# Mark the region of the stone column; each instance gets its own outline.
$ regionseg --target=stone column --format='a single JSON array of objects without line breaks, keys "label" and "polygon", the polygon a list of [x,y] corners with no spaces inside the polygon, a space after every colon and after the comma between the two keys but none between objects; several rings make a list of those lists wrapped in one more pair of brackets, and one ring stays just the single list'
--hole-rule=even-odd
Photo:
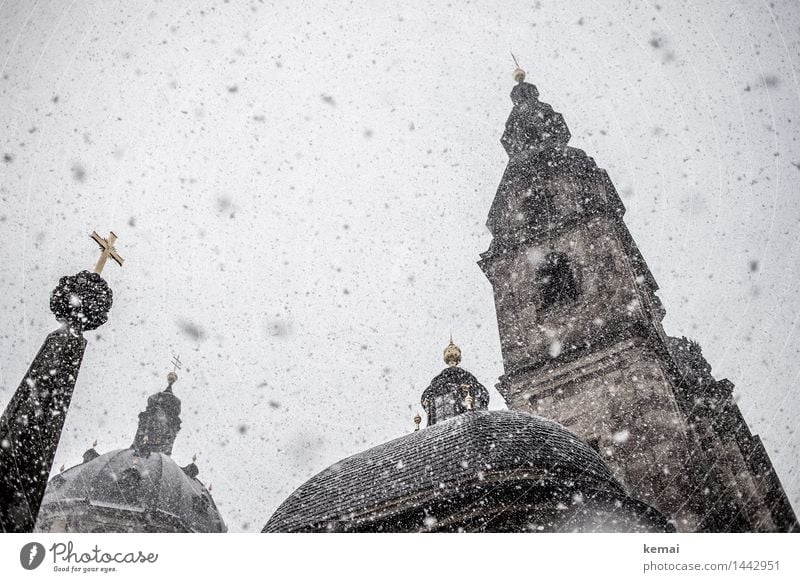
[{"label": "stone column", "polygon": [[63,327],[49,334],[0,419],[0,532],[32,532],[47,482],[72,396],[87,341],[82,334],[105,323],[112,304],[112,291],[99,274],[83,271],[73,276],[62,277],[50,297],[50,308]]}]

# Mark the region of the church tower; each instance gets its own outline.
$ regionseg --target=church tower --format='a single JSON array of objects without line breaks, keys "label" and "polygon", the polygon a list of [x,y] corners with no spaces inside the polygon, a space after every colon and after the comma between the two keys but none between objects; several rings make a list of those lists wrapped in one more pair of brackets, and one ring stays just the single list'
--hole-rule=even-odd
[{"label": "church tower", "polygon": [[673,356],[670,349],[683,347],[665,335],[661,322],[665,313],[656,294],[658,287],[623,220],[625,209],[607,174],[585,152],[567,145],[571,135],[561,115],[540,100],[536,86],[525,82],[525,73],[517,68],[511,97],[513,105],[501,142],[510,158],[486,221],[494,240],[478,262],[493,286],[504,368],[498,387],[510,409],[530,412],[558,421],[598,450],[629,493],[672,517],[678,531],[785,531],[797,528],[797,522],[760,442],[749,433],[730,394],[732,384],[711,378],[709,366],[703,383]]}]

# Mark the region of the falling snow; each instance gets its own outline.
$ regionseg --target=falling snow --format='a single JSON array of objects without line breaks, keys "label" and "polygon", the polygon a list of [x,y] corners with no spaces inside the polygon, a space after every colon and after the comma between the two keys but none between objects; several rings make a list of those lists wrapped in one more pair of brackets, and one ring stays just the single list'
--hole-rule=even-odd
[{"label": "falling snow", "polygon": [[[338,459],[411,431],[421,387],[440,371],[440,351],[452,330],[473,373],[489,387],[504,373],[491,286],[475,263],[490,241],[485,219],[507,160],[498,141],[510,108],[510,46],[546,100],[564,114],[573,133],[572,144],[589,152],[625,196],[626,222],[659,284],[669,334],[698,338],[717,378],[731,378],[746,420],[763,439],[792,503],[800,505],[798,402],[792,396],[800,359],[793,333],[800,307],[795,247],[800,208],[795,191],[798,159],[796,75],[782,39],[796,46],[800,14],[793,2],[770,8],[740,5],[731,16],[701,2],[657,9],[621,2],[611,8],[591,2],[543,4],[511,11],[489,1],[458,10],[411,1],[400,8],[403,18],[386,19],[386,6],[296,8],[277,24],[269,6],[247,8],[163,5],[132,7],[122,1],[91,13],[78,3],[38,5],[32,12],[0,7],[0,37],[20,40],[8,48],[0,81],[3,163],[0,184],[0,274],[4,283],[0,317],[0,406],[6,406],[45,334],[58,326],[47,310],[48,293],[60,276],[92,268],[96,257],[87,235],[93,229],[115,229],[126,264],[103,271],[116,296],[101,338],[91,337],[53,469],[78,463],[95,438],[104,452],[128,445],[146,396],[164,387],[171,356],[178,352],[186,364],[174,389],[184,403],[183,426],[173,455],[182,466],[200,449],[199,465],[232,532],[257,529],[296,486]],[[616,426],[604,435],[616,445],[638,436]],[[553,359],[571,347],[550,336],[549,353]],[[528,252],[530,269],[543,263],[547,248]],[[502,397],[491,387],[492,408],[503,408]]]}]

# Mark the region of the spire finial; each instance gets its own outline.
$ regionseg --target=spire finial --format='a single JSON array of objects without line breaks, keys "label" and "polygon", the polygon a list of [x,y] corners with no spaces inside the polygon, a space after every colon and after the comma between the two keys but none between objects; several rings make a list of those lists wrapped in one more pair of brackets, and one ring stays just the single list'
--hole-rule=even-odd
[{"label": "spire finial", "polygon": [[513,79],[518,83],[522,83],[525,79],[526,75],[525,71],[521,68],[516,58],[512,51],[511,55],[516,67],[512,74]]},{"label": "spire finial", "polygon": [[172,385],[176,382],[178,378],[177,373],[177,369],[181,369],[181,362],[179,356],[174,355],[171,363],[173,366],[173,370],[167,374],[167,378],[168,382],[168,386],[167,390],[171,390]]},{"label": "spire finial", "polygon": [[415,424],[415,431],[419,431],[420,429],[420,424],[422,419],[418,411],[414,416],[413,420]]},{"label": "spire finial", "polygon": [[455,344],[454,344],[451,333],[450,341],[448,345],[444,351],[444,360],[447,365],[451,367],[457,366],[461,360],[461,351],[459,347]]},{"label": "spire finial", "polygon": [[132,448],[139,454],[146,456],[153,452],[171,455],[175,439],[181,427],[181,402],[173,392],[172,387],[177,378],[177,374],[173,370],[167,375],[168,385],[163,391],[157,392],[148,397],[145,410],[139,413],[139,421]]}]

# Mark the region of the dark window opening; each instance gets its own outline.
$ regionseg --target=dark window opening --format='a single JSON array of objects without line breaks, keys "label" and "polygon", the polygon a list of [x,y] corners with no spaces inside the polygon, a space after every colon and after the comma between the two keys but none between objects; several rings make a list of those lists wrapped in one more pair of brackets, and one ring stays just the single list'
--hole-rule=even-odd
[{"label": "dark window opening", "polygon": [[434,417],[437,422],[451,418],[457,414],[456,403],[454,396],[449,393],[434,396],[434,410],[435,412]]},{"label": "dark window opening", "polygon": [[561,302],[571,301],[576,299],[578,295],[578,290],[576,281],[567,259],[563,254],[551,253],[546,256],[544,263],[537,270],[536,278],[541,288],[541,308],[543,309]]}]

